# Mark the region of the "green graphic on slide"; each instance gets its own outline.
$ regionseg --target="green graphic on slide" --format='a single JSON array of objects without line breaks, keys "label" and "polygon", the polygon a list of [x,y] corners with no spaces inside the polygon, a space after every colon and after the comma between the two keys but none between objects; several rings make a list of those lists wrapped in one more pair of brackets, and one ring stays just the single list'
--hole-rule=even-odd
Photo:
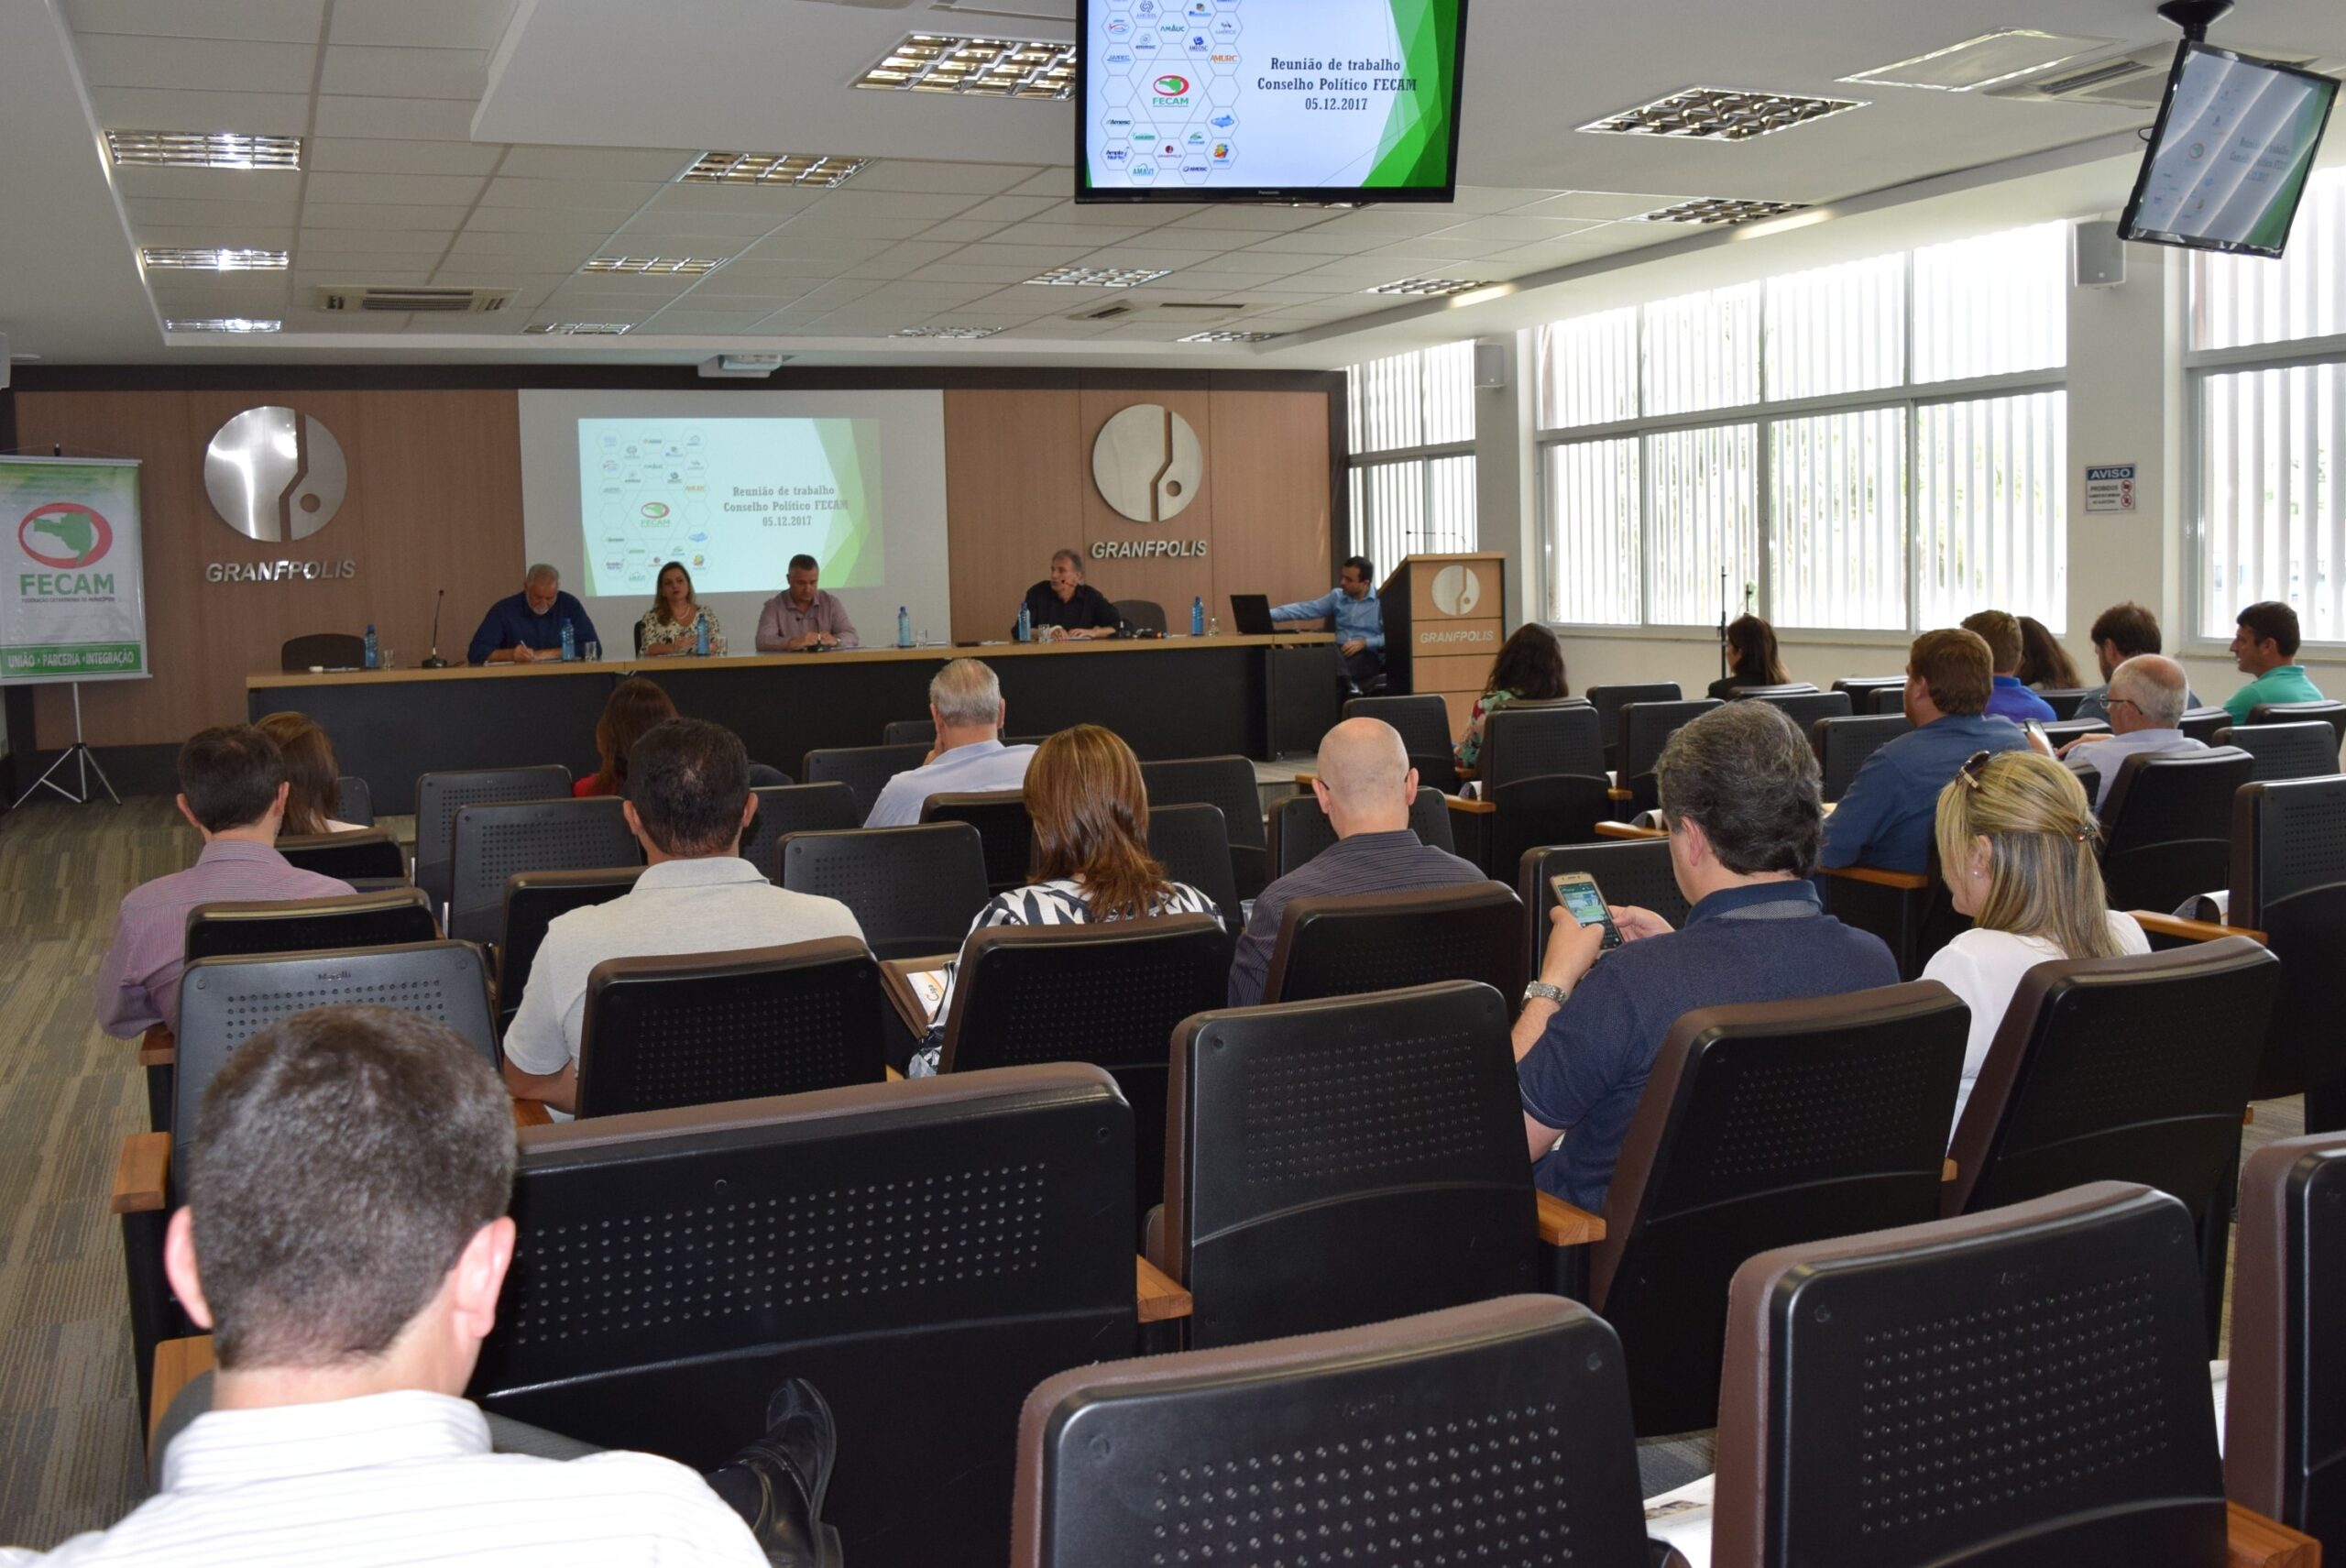
[{"label": "green graphic on slide", "polygon": [[2309,93],[2293,113],[2294,126],[2286,139],[2275,137],[2275,145],[2294,145],[2297,151],[2291,165],[2274,184],[2274,191],[2245,242],[2258,247],[2278,249],[2286,245],[2302,188],[2310,174],[2329,103],[2320,93]]},{"label": "green graphic on slide", "polygon": [[47,535],[59,541],[67,554],[78,558],[88,554],[95,539],[94,525],[86,512],[70,512],[39,518],[33,525],[32,532]]},{"label": "green graphic on slide", "polygon": [[1397,34],[1402,42],[1405,71],[1420,84],[1417,93],[1394,95],[1374,167],[1362,184],[1370,188],[1399,188],[1440,184],[1446,170],[1450,136],[1448,106],[1453,97],[1446,72],[1457,56],[1457,8],[1440,0],[1390,0]]},{"label": "green graphic on slide", "polygon": [[833,474],[838,477],[846,525],[845,538],[832,547],[832,555],[821,567],[825,580],[838,584],[856,584],[866,580],[855,575],[866,540],[877,538],[877,529],[868,525],[880,515],[880,471],[879,433],[876,422],[866,420],[820,422],[819,434]]}]

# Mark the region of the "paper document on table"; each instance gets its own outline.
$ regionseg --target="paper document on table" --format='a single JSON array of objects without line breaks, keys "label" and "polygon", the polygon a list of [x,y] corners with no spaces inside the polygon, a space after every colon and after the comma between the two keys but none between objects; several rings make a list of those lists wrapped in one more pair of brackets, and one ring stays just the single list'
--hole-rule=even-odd
[{"label": "paper document on table", "polygon": [[1709,1568],[1715,1476],[1704,1476],[1695,1482],[1645,1500],[1645,1510],[1648,1538],[1672,1547],[1686,1559],[1689,1568]]},{"label": "paper document on table", "polygon": [[927,1019],[932,1023],[937,1019],[946,996],[947,974],[943,970],[907,972],[905,979],[915,997],[920,1003]]}]

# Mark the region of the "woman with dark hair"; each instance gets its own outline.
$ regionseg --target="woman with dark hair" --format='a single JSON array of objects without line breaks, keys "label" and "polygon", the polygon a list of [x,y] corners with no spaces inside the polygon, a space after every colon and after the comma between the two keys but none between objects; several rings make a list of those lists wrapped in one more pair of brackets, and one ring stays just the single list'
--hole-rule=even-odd
[{"label": "woman with dark hair", "polygon": [[725,652],[725,640],[715,613],[697,604],[690,574],[681,562],[670,561],[663,565],[657,576],[653,604],[639,620],[636,633],[641,654],[647,657],[690,655],[696,652],[700,629],[705,622],[712,655]]},{"label": "woman with dark hair", "polygon": [[2022,636],[2022,659],[2015,674],[2022,684],[2034,690],[2079,690],[2083,685],[2075,664],[2048,629],[2034,618],[2023,615],[2017,618]]},{"label": "woman with dark hair", "polygon": [[1791,681],[1780,656],[1777,638],[1770,622],[1749,613],[1731,621],[1725,630],[1730,674],[1709,685],[1707,695],[1714,699],[1731,700],[1738,687],[1786,685]]},{"label": "woman with dark hair", "polygon": [[1457,763],[1463,771],[1477,765],[1487,713],[1512,702],[1542,702],[1558,700],[1570,695],[1565,664],[1559,641],[1546,627],[1533,621],[1519,628],[1500,648],[1487,674],[1484,692],[1474,705],[1466,731],[1454,747]]},{"label": "woman with dark hair", "polygon": [[363,830],[359,826],[334,819],[334,814],[339,807],[338,768],[329,738],[319,725],[306,715],[292,711],[281,711],[264,716],[256,726],[274,740],[284,756],[289,787],[281,833],[295,837]]},{"label": "woman with dark hair", "polygon": [[619,795],[624,791],[628,756],[638,740],[654,726],[679,716],[666,691],[649,679],[640,676],[625,679],[613,688],[597,725],[595,740],[600,763],[597,773],[575,782],[572,793],[578,797]]},{"label": "woman with dark hair", "polygon": [[[1127,744],[1109,729],[1085,723],[1056,732],[1039,745],[1025,774],[1024,801],[1033,827],[1032,883],[997,894],[978,911],[970,933],[992,927],[1088,924],[1185,914],[1220,915],[1211,898],[1196,887],[1171,880],[1147,850],[1148,809],[1146,789],[1136,759]],[[959,958],[945,970],[945,983],[928,1033],[907,1069],[909,1077],[935,1075]]]}]

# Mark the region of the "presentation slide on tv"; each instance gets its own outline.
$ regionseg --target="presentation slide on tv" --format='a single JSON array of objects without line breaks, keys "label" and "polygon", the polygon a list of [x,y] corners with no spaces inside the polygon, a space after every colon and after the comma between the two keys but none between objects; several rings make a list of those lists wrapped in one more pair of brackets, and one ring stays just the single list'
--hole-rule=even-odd
[{"label": "presentation slide on tv", "polygon": [[2323,82],[2210,53],[2194,53],[2187,58],[2143,185],[2135,221],[2138,229],[2195,236],[2264,249],[2283,247],[2300,192],[2309,173],[2335,89]]},{"label": "presentation slide on tv", "polygon": [[663,563],[685,562],[700,593],[773,592],[784,581],[789,558],[803,552],[820,561],[824,586],[840,589],[877,584],[884,572],[879,421],[867,418],[581,418],[576,424],[585,543],[592,595],[652,595]]},{"label": "presentation slide on tv", "polygon": [[1086,167],[1089,185],[1099,191],[1441,187],[1447,173],[1458,49],[1458,0],[1091,0],[1085,50],[1087,91]]}]

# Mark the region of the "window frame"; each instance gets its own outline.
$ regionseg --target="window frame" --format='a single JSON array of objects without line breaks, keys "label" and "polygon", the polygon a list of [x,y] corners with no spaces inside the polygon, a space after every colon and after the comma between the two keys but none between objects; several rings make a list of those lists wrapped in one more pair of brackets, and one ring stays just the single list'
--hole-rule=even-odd
[{"label": "window frame", "polygon": [[[1406,446],[1348,451],[1345,465],[1345,483],[1349,491],[1360,476],[1359,503],[1349,507],[1347,554],[1366,555],[1373,561],[1384,561],[1387,554],[1380,550],[1366,470],[1419,463],[1420,516],[1430,522],[1436,511],[1435,461],[1462,456],[1478,462],[1478,444],[1472,431],[1465,438]],[[1447,348],[1466,347],[1466,411],[1470,426],[1474,419],[1471,338],[1431,345],[1347,366],[1348,397],[1357,404],[1362,396],[1362,373],[1368,366],[1390,360],[1416,356],[1426,360],[1421,386],[1431,387],[1431,355]],[[1472,524],[1477,543],[1467,545],[1468,550],[1479,549],[1481,521],[1478,507]],[[1364,403],[1354,417],[1364,423],[1374,417]]]}]

